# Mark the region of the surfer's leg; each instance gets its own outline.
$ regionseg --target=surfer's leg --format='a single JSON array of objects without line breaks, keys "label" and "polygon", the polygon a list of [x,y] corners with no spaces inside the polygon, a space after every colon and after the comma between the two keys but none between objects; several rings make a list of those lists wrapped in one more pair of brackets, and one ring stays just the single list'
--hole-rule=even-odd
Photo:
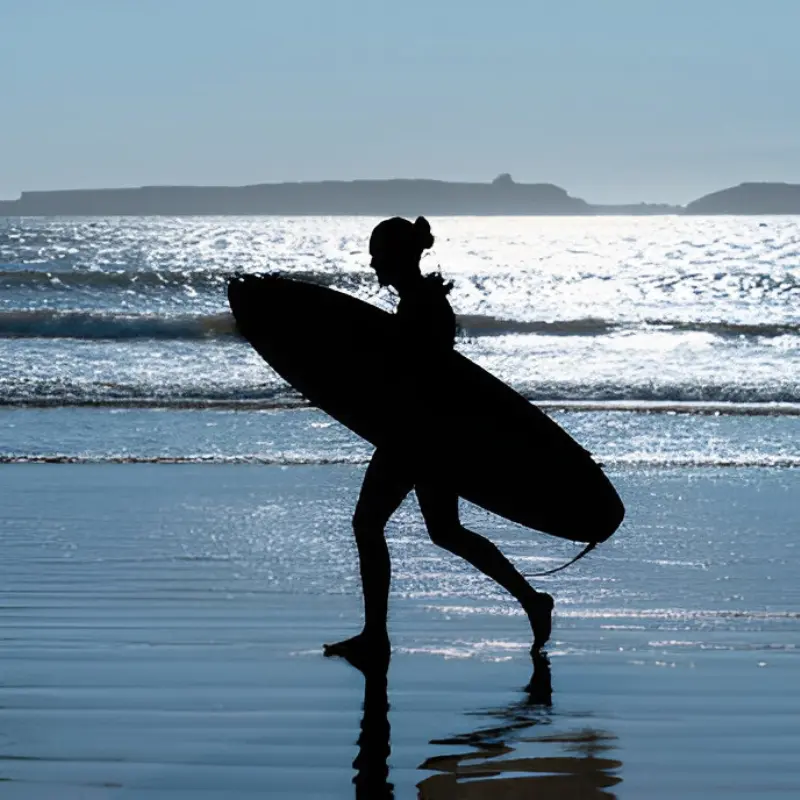
[{"label": "surfer's leg", "polygon": [[458,497],[454,492],[431,484],[425,483],[414,486],[431,540],[437,545],[463,558],[484,574],[494,580],[516,598],[526,612],[534,635],[534,651],[540,649],[550,637],[553,602],[551,595],[534,589],[495,545],[482,536],[463,527],[460,522],[458,510]]},{"label": "surfer's leg", "polygon": [[373,456],[367,469],[353,519],[353,527],[357,546],[364,599],[365,623],[361,634],[345,641],[325,646],[325,655],[344,657],[360,668],[364,660],[380,656],[382,650],[388,650],[387,617],[391,567],[388,549],[383,531],[389,519],[413,488],[413,481],[400,466],[400,462],[389,453],[378,450]]}]

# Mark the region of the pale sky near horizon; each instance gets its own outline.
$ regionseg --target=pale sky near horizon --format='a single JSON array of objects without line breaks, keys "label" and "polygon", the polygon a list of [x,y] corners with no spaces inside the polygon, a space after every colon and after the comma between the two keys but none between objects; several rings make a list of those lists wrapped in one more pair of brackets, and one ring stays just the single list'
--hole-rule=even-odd
[{"label": "pale sky near horizon", "polygon": [[227,185],[294,180],[412,177],[487,181],[507,171],[519,182],[552,182],[591,202],[686,202],[707,192],[750,180],[800,181],[800,46],[800,3],[795,0],[502,0],[405,0],[401,3],[361,0],[0,0],[0,199],[15,199],[21,190],[176,184]]}]

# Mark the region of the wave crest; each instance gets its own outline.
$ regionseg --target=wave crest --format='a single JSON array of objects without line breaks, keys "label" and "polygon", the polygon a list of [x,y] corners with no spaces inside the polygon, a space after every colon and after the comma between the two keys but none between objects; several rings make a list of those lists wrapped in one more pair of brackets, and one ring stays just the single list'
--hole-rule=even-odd
[{"label": "wave crest", "polygon": [[159,315],[69,311],[58,311],[46,309],[0,312],[0,338],[64,338],[94,340],[139,339],[180,339],[193,340],[231,336],[235,334],[235,322],[230,312],[211,315]]},{"label": "wave crest", "polygon": [[[49,464],[144,464],[250,464],[292,466],[315,465],[361,465],[369,462],[370,454],[318,454],[310,453],[252,454],[235,455],[222,453],[206,453],[186,455],[133,455],[125,453],[69,454],[62,453],[30,454],[0,453],[0,464],[20,464],[24,463]],[[604,466],[617,469],[634,468],[674,469],[681,468],[762,468],[784,469],[800,467],[800,456],[775,454],[744,454],[732,456],[677,456],[659,453],[647,454],[637,454],[620,457],[598,457]]]},{"label": "wave crest", "polygon": [[[64,338],[94,340],[113,339],[178,339],[193,340],[228,337],[236,333],[234,319],[228,311],[215,314],[128,314],[116,312],[99,312],[35,309],[0,312],[0,338]],[[648,319],[638,322],[619,322],[590,317],[574,319],[547,321],[530,321],[510,320],[488,315],[461,315],[457,319],[463,335],[470,338],[510,335],[572,336],[593,337],[628,331],[649,332],[702,333],[718,337],[773,337],[800,335],[800,323],[759,324]]]}]

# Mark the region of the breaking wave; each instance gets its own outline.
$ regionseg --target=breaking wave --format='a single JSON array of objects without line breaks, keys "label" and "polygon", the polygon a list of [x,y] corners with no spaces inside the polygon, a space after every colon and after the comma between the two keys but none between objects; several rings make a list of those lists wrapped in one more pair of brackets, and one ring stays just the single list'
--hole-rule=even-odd
[{"label": "breaking wave", "polygon": [[[253,454],[235,455],[220,453],[204,453],[184,455],[133,455],[126,453],[65,454],[61,453],[35,454],[0,453],[0,464],[44,463],[52,464],[249,464],[291,466],[316,465],[361,465],[369,462],[370,454],[346,454],[328,455],[308,453]],[[655,453],[609,457],[597,456],[604,467],[621,468],[773,468],[780,469],[800,467],[800,456],[773,454],[702,456]]]},{"label": "breaking wave", "polygon": [[[0,264],[0,290],[19,290],[30,289],[59,291],[126,290],[193,290],[223,292],[229,276],[218,269],[178,270],[173,269],[165,270],[120,269],[62,270],[32,269],[26,265]],[[356,290],[362,287],[375,288],[374,274],[370,272],[341,271],[328,273],[303,270],[288,270],[277,273],[299,280],[345,290]]]},{"label": "breaking wave", "polygon": [[116,312],[90,312],[37,309],[0,313],[0,338],[38,338],[42,339],[63,338],[93,340],[165,339],[180,339],[193,340],[235,335],[235,323],[230,312],[211,315],[176,315],[124,314]]},{"label": "breaking wave", "polygon": [[[97,312],[47,309],[0,311],[0,338],[19,338],[107,340],[152,339],[195,340],[229,337],[236,333],[234,320],[229,312],[210,314],[129,314],[118,312]],[[648,319],[637,322],[617,322],[593,318],[547,321],[530,321],[508,320],[492,316],[465,315],[457,318],[463,336],[470,337],[516,335],[573,336],[593,337],[628,331],[649,332],[704,333],[719,337],[772,337],[800,335],[800,324],[745,324],[721,322],[694,322]]]},{"label": "breaking wave", "polygon": [[[135,384],[110,381],[72,381],[59,378],[37,379],[7,378],[0,380],[0,407],[54,408],[61,407],[273,410],[307,407],[309,402],[283,381],[266,384],[260,383],[234,383],[227,386],[206,386],[201,383],[165,384],[146,382]],[[559,384],[514,387],[527,399],[545,409],[579,411],[607,411],[728,416],[800,416],[800,387],[746,387],[736,384],[703,387],[666,384],[662,386],[587,384]]]}]

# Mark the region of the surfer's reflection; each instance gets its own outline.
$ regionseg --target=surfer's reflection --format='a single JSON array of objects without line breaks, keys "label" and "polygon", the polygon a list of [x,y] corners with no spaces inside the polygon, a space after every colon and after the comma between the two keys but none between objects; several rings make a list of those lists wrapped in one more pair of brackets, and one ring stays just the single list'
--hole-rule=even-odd
[{"label": "surfer's reflection", "polygon": [[[420,769],[437,773],[423,779],[417,786],[419,800],[481,800],[492,797],[515,798],[601,798],[612,800],[615,796],[609,789],[622,780],[615,774],[622,762],[602,755],[615,747],[613,735],[589,729],[563,734],[519,737],[520,732],[539,726],[545,727],[552,721],[551,704],[552,689],[549,663],[544,655],[534,658],[534,670],[523,701],[486,713],[503,721],[499,724],[445,739],[430,741],[432,745],[471,748],[464,753],[432,756],[419,765]],[[358,742],[359,750],[353,765],[357,772],[353,780],[356,800],[389,800],[394,798],[394,786],[389,780],[388,759],[391,751],[388,715],[387,673],[389,658],[382,662],[374,661],[361,669],[364,675],[364,710]],[[508,758],[514,751],[513,741],[536,743],[549,750],[558,748],[559,752],[541,756]]]},{"label": "surfer's reflection", "polygon": [[389,773],[388,760],[390,753],[390,725],[388,717],[389,706],[387,680],[389,661],[388,657],[383,660],[374,659],[367,665],[360,667],[365,679],[364,688],[363,714],[358,742],[359,750],[353,765],[356,772],[353,781],[357,800],[391,800],[394,796],[394,788],[388,779]]},{"label": "surfer's reflection", "polygon": [[[555,735],[519,736],[520,732],[536,726],[546,727],[554,720],[550,709],[552,691],[549,663],[545,655],[534,658],[534,671],[524,701],[486,714],[502,718],[501,724],[441,740],[434,740],[430,744],[469,747],[469,752],[429,757],[419,768],[438,773],[426,778],[418,784],[419,800],[481,800],[495,797],[512,798],[603,798],[610,800],[616,796],[607,790],[622,781],[614,772],[622,766],[620,761],[598,755],[614,748],[614,735],[589,729]],[[527,744],[540,743],[542,749],[557,751],[542,756],[511,757],[519,740]]]}]

